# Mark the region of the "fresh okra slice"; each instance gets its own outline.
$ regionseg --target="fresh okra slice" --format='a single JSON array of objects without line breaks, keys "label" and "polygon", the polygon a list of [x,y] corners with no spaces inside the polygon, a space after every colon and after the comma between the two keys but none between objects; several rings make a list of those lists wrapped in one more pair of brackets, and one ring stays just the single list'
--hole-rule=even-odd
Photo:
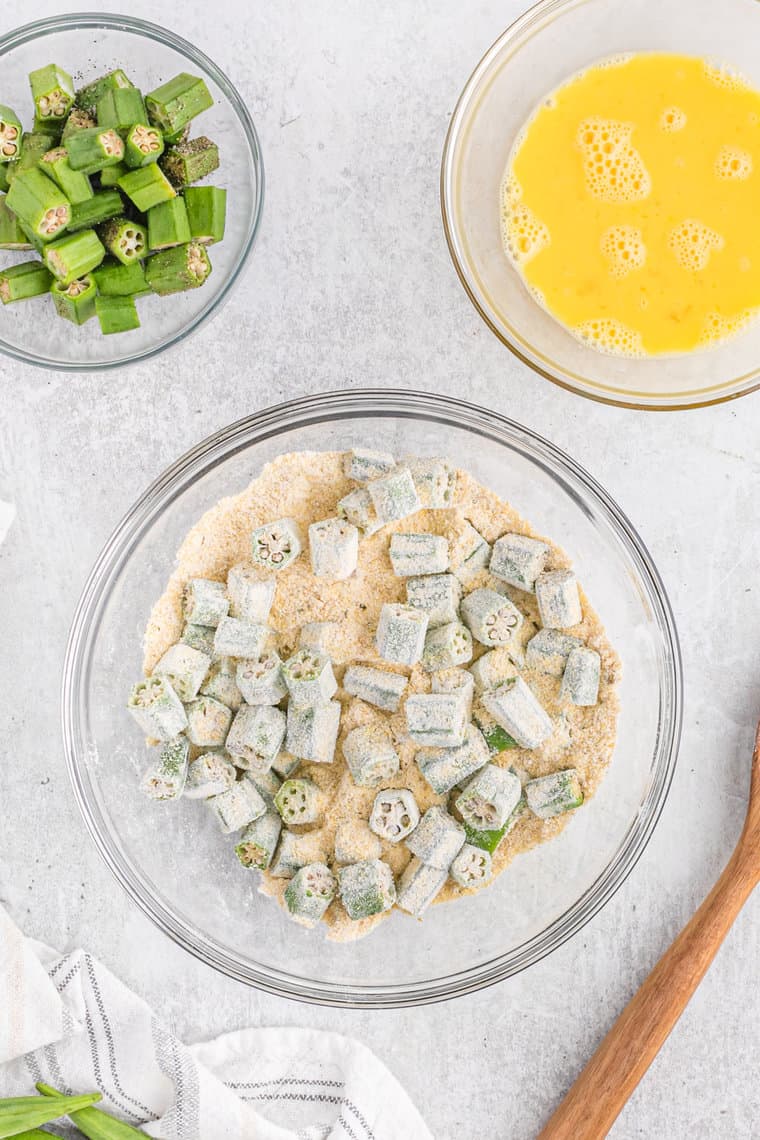
[{"label": "fresh okra slice", "polygon": [[173,187],[157,164],[150,164],[139,169],[131,170],[120,178],[118,184],[120,188],[130,199],[134,205],[140,212],[145,213],[154,206],[172,199],[177,195]]},{"label": "fresh okra slice", "polygon": [[292,918],[309,929],[321,920],[335,895],[336,889],[336,881],[332,873],[324,863],[313,863],[299,869],[289,883],[284,893],[285,903]]},{"label": "fresh okra slice", "polygon": [[236,854],[243,867],[264,871],[268,869],[273,859],[282,828],[281,818],[275,810],[269,810],[245,828],[235,849]]},{"label": "fresh okra slice", "polygon": [[70,165],[67,151],[61,146],[45,153],[39,161],[40,169],[57,184],[72,205],[88,200],[93,197],[93,191],[88,176],[81,171],[73,170]]},{"label": "fresh okra slice", "polygon": [[407,604],[428,614],[428,627],[433,628],[458,620],[459,607],[462,593],[461,586],[457,578],[452,573],[439,574],[408,578],[406,582]]},{"label": "fresh okra slice", "polygon": [[32,247],[17,217],[7,206],[4,196],[0,196],[0,249],[16,251],[28,250]]},{"label": "fresh okra slice", "polygon": [[465,843],[465,831],[463,826],[442,808],[436,805],[427,810],[417,826],[406,841],[408,849],[424,863],[439,870],[448,871],[454,859]]},{"label": "fresh okra slice", "polygon": [[535,591],[542,624],[545,628],[562,629],[574,626],[581,622],[583,617],[576,575],[570,570],[557,570],[541,573],[536,580]]},{"label": "fresh okra slice", "polygon": [[514,604],[506,597],[489,588],[480,588],[465,596],[462,601],[461,610],[463,620],[480,643],[488,647],[508,645],[523,623],[523,616]]},{"label": "fresh okra slice", "polygon": [[343,743],[343,754],[355,785],[366,787],[376,787],[381,783],[392,778],[400,769],[400,759],[392,743],[390,732],[382,725],[362,725],[349,732]]},{"label": "fresh okra slice", "polygon": [[224,617],[218,623],[214,640],[214,655],[246,659],[259,659],[265,652],[273,631],[267,626],[259,623],[249,622],[238,618]]},{"label": "fresh okra slice", "polygon": [[379,859],[357,862],[341,868],[338,873],[340,898],[349,917],[353,920],[364,919],[391,909],[395,902],[397,896],[395,883],[391,869],[386,863]]},{"label": "fresh okra slice", "polygon": [[362,483],[382,477],[392,471],[396,464],[393,456],[388,453],[364,449],[353,449],[344,455],[344,472],[349,479]]},{"label": "fresh okra slice", "polygon": [[77,91],[76,96],[77,107],[86,113],[91,114],[95,113],[98,101],[108,91],[129,88],[133,86],[123,69],[115,69],[93,81]]},{"label": "fresh okra slice", "polygon": [[277,653],[274,651],[256,660],[243,660],[238,663],[236,674],[237,687],[246,703],[253,706],[262,705],[277,705],[288,692],[283,674],[282,663]]},{"label": "fresh okra slice", "polygon": [[147,214],[148,230],[148,245],[151,251],[161,250],[184,244],[191,240],[191,234],[185,202],[180,196],[161,203],[149,209]]},{"label": "fresh okra slice", "polygon": [[448,868],[440,869],[427,865],[414,856],[407,866],[399,882],[397,896],[397,905],[401,909],[417,918],[421,917],[446,883],[449,874]]},{"label": "fresh okra slice", "polygon": [[381,657],[386,661],[393,664],[412,666],[420,660],[424,649],[428,620],[427,613],[411,606],[392,603],[385,603],[382,607],[376,634],[376,646]]},{"label": "fresh okra slice", "polygon": [[74,89],[71,76],[57,65],[51,64],[30,72],[29,79],[35,110],[35,119],[42,123],[58,123],[64,121],[74,102]]},{"label": "fresh okra slice", "polygon": [[168,132],[175,132],[181,129],[195,117],[213,105],[213,98],[203,79],[183,72],[148,93],[144,99],[150,121]]},{"label": "fresh okra slice", "polygon": [[309,545],[312,571],[315,576],[342,580],[352,576],[358,564],[359,534],[357,527],[341,518],[336,517],[321,520],[310,525],[308,531]]},{"label": "fresh okra slice", "polygon": [[509,533],[500,538],[494,543],[489,564],[489,571],[495,577],[515,587],[528,592],[534,592],[536,579],[544,570],[550,551],[549,546],[545,543],[521,534]]},{"label": "fresh okra slice", "polygon": [[525,654],[527,666],[540,672],[555,677],[561,677],[564,671],[568,657],[573,650],[582,646],[581,640],[558,630],[546,628],[541,630],[527,642]]},{"label": "fresh okra slice", "polygon": [[208,627],[218,627],[219,623],[229,614],[229,604],[224,583],[209,579],[199,578],[190,578],[185,585],[182,604],[183,616],[187,622]]},{"label": "fresh okra slice", "polygon": [[36,131],[24,133],[22,137],[20,157],[6,167],[8,180],[12,183],[18,175],[38,167],[39,161],[46,152],[57,145],[56,137],[47,131]]},{"label": "fresh okra slice", "polygon": [[159,295],[169,295],[174,293],[187,291],[202,286],[210,274],[212,269],[205,247],[200,243],[194,241],[187,244],[158,252],[149,257],[145,268],[146,278],[153,291]]},{"label": "fresh okra slice", "polygon": [[490,546],[479,532],[468,522],[465,527],[450,555],[452,572],[463,585],[467,585],[476,575],[488,565],[491,553]]},{"label": "fresh okra slice", "polygon": [[486,652],[469,668],[476,688],[480,692],[487,691],[496,687],[503,682],[514,678],[517,674],[517,670],[507,648],[495,648]]},{"label": "fresh okra slice", "polygon": [[123,216],[118,216],[109,220],[102,226],[101,237],[104,244],[109,253],[124,265],[128,265],[136,261],[140,261],[146,256],[149,243],[148,232],[144,226]]},{"label": "fresh okra slice", "polygon": [[202,696],[186,704],[187,726],[186,730],[188,738],[194,745],[204,748],[218,747],[224,745],[229,731],[233,712],[225,705],[211,697]]},{"label": "fresh okra slice", "polygon": [[287,734],[285,744],[286,751],[296,758],[317,763],[329,763],[333,761],[340,721],[341,707],[338,701],[330,701],[324,704],[309,707],[290,704],[287,711]]},{"label": "fresh okra slice", "polygon": [[443,795],[487,765],[490,757],[488,747],[481,733],[475,726],[470,724],[466,727],[464,741],[459,747],[429,747],[418,750],[415,758],[420,771],[425,779],[436,794]]},{"label": "fresh okra slice", "polygon": [[314,782],[306,778],[292,778],[284,781],[274,798],[274,804],[285,825],[303,825],[316,823],[320,817],[322,804],[320,789]]},{"label": "fresh okra slice", "polygon": [[408,731],[411,738],[419,745],[434,747],[457,748],[464,742],[467,723],[465,701],[461,695],[456,693],[411,694],[406,700],[405,711]]},{"label": "fresh okra slice", "polygon": [[59,316],[77,325],[82,325],[96,315],[96,305],[97,287],[93,278],[85,276],[68,284],[64,284],[58,281],[54,281],[51,287],[51,293],[55,309]]},{"label": "fresh okra slice", "polygon": [[560,687],[560,698],[579,706],[592,706],[597,704],[600,680],[601,661],[599,653],[584,646],[573,649],[569,654]]},{"label": "fresh okra slice", "polygon": [[145,123],[147,119],[147,113],[141,92],[134,86],[127,87],[110,87],[103,92],[97,102],[96,108],[98,127],[112,128],[120,132],[126,131],[135,124]]},{"label": "fresh okra slice", "polygon": [[343,689],[351,695],[355,696],[376,707],[391,712],[397,712],[400,700],[407,686],[407,679],[403,675],[363,665],[349,665],[345,671],[343,681]]},{"label": "fresh okra slice", "polygon": [[207,802],[216,816],[222,831],[226,834],[238,831],[260,817],[264,816],[267,811],[267,806],[263,798],[252,783],[246,779],[240,779],[225,791],[208,799]]},{"label": "fresh okra slice", "polygon": [[81,171],[88,175],[97,173],[108,167],[122,162],[124,157],[124,142],[116,130],[112,128],[95,127],[79,131],[69,137],[66,147],[72,169]]},{"label": "fresh okra slice", "polygon": [[212,697],[224,704],[234,712],[238,710],[243,702],[243,697],[236,681],[236,667],[234,661],[228,658],[222,658],[221,660],[212,664],[201,686],[201,694]]},{"label": "fresh okra slice", "polygon": [[47,245],[44,254],[45,261],[49,269],[62,284],[67,285],[83,277],[100,264],[105,256],[105,250],[95,231],[90,230],[65,236]]},{"label": "fresh okra slice", "polygon": [[267,706],[253,706],[243,705],[236,713],[226,740],[226,748],[233,758],[238,767],[261,773],[269,770],[282,745],[286,730],[286,714],[278,708]]},{"label": "fresh okra slice", "polygon": [[503,826],[497,829],[476,829],[465,823],[466,840],[469,845],[477,847],[493,855],[504,840],[527,811],[527,802],[524,792],[513,811]]},{"label": "fresh okra slice", "polygon": [[21,149],[23,132],[22,124],[13,110],[6,106],[0,104],[0,163],[10,163],[19,157]]},{"label": "fresh okra slice", "polygon": [[450,875],[459,886],[465,889],[472,889],[482,887],[489,882],[493,874],[492,857],[490,853],[466,842],[462,849],[453,862],[450,869]]},{"label": "fresh okra slice", "polygon": [[242,563],[231,568],[228,573],[226,590],[229,601],[229,615],[250,622],[266,624],[274,600],[276,585],[274,578],[261,578],[259,572],[250,564]]},{"label": "fresh okra slice", "polygon": [[125,175],[130,168],[123,162],[106,168],[99,173],[99,180],[101,189],[118,189],[119,179]]},{"label": "fresh okra slice", "polygon": [[327,653],[332,639],[337,629],[337,623],[333,621],[326,621],[322,622],[310,622],[303,625],[299,632],[298,649],[309,649],[319,653]]},{"label": "fresh okra slice", "polygon": [[47,243],[43,240],[28,226],[20,220],[18,220],[19,227],[27,239],[29,247],[35,250],[41,258],[44,254],[45,247]]},{"label": "fresh okra slice", "polygon": [[65,146],[68,139],[74,134],[82,130],[97,127],[97,120],[94,114],[80,108],[74,107],[67,117],[61,136],[61,146]]},{"label": "fresh okra slice", "polygon": [[458,621],[427,630],[421,667],[428,672],[451,668],[468,663],[472,659],[473,651],[472,636],[468,628]]},{"label": "fresh okra slice", "polygon": [[214,639],[216,630],[213,628],[200,626],[188,623],[184,626],[180,641],[189,645],[212,657],[214,653]]},{"label": "fresh okra slice", "polygon": [[568,769],[529,781],[525,786],[525,793],[530,811],[540,819],[548,819],[583,805],[584,797],[578,773],[575,769]]},{"label": "fresh okra slice", "polygon": [[151,798],[162,801],[176,799],[182,794],[185,787],[188,774],[189,743],[182,736],[163,745],[155,763],[150,766],[143,776],[140,786],[141,790]]},{"label": "fresh okra slice", "polygon": [[391,536],[389,554],[394,574],[401,577],[433,575],[447,571],[449,564],[448,540],[444,537],[428,533],[397,533]]},{"label": "fresh okra slice", "polygon": [[[191,183],[197,182],[206,177],[219,167],[219,153],[217,145],[204,135],[191,140],[181,140],[171,145],[161,163],[163,169],[170,181],[178,188],[190,188]],[[164,137],[167,143],[173,142],[169,135]],[[218,199],[215,207],[217,211],[221,203]]]},{"label": "fresh okra slice", "polygon": [[307,649],[303,649],[298,651],[282,665],[282,674],[292,702],[297,705],[317,705],[329,701],[337,690],[337,683],[334,676],[330,659],[326,655],[317,653]]},{"label": "fresh okra slice", "polygon": [[408,788],[382,790],[375,798],[369,821],[369,828],[379,837],[393,843],[400,842],[408,837],[420,821],[420,812],[413,794]]},{"label": "fresh okra slice", "polygon": [[16,162],[4,164],[0,163],[0,192],[6,193],[10,186],[9,171],[15,167]]},{"label": "fresh okra slice", "polygon": [[522,748],[535,749],[548,739],[553,730],[552,721],[532,691],[520,677],[506,681],[491,691],[483,693],[482,702],[485,708]]},{"label": "fresh okra slice", "polygon": [[210,657],[186,644],[179,642],[168,648],[153,668],[153,675],[165,677],[172,686],[184,704],[194,700],[198,693],[211,664]]},{"label": "fresh okra slice", "polygon": [[189,765],[184,794],[187,799],[207,799],[221,794],[231,788],[236,783],[236,771],[234,766],[226,756],[220,753],[206,752],[194,759]]},{"label": "fresh okra slice", "polygon": [[300,555],[302,548],[302,538],[299,525],[294,519],[285,518],[257,527],[251,534],[251,555],[254,565],[273,572],[280,571],[290,565]]},{"label": "fresh okra slice", "polygon": [[17,264],[0,270],[0,300],[4,305],[46,294],[50,291],[53,278],[44,264],[36,261],[30,261]]},{"label": "fresh okra slice", "polygon": [[431,680],[431,693],[455,693],[461,696],[465,703],[467,719],[471,719],[474,690],[474,679],[470,671],[459,668],[446,668],[433,673]]},{"label": "fresh okra slice", "polygon": [[96,226],[122,213],[123,209],[123,202],[120,194],[115,190],[103,190],[95,193],[92,198],[71,207],[71,219],[68,225],[68,233],[73,233]]},{"label": "fresh okra slice", "polygon": [[503,827],[516,808],[522,796],[522,788],[519,778],[512,770],[488,763],[475,776],[458,797],[455,805],[467,826],[475,830],[497,830]]},{"label": "fresh okra slice", "polygon": [[488,746],[491,755],[497,755],[501,752],[519,747],[515,740],[493,717],[485,708],[481,702],[477,702],[473,708],[472,717],[473,721],[482,734]]},{"label": "fresh okra slice", "polygon": [[386,475],[370,481],[367,485],[379,522],[383,525],[406,518],[420,510],[421,506],[411,473],[407,467],[397,466]]},{"label": "fresh okra slice", "polygon": [[165,741],[173,740],[187,728],[188,721],[184,706],[170,684],[165,678],[153,676],[136,684],[131,691],[128,703],[128,709],[147,736]]},{"label": "fresh okra slice", "polygon": [[187,211],[187,218],[192,239],[205,244],[213,244],[222,240],[225,232],[227,191],[221,187],[187,187],[183,196]]},{"label": "fresh okra slice", "polygon": [[112,335],[140,328],[140,322],[133,296],[97,296],[95,302],[96,312],[103,335]]},{"label": "fresh okra slice", "polygon": [[39,170],[34,168],[15,175],[6,198],[6,206],[44,242],[50,242],[67,226],[71,218],[71,206],[59,187]]},{"label": "fresh okra slice", "polygon": [[361,530],[363,535],[367,537],[378,531],[382,525],[377,517],[370,493],[363,487],[359,487],[342,498],[337,505],[338,515]]},{"label": "fresh okra slice", "polygon": [[367,824],[358,820],[351,820],[340,823],[336,829],[334,840],[334,860],[340,864],[348,864],[380,858],[382,851],[382,845],[377,835],[372,832]]},{"label": "fresh okra slice", "polygon": [[437,457],[407,457],[402,461],[410,470],[421,505],[426,509],[443,509],[451,507],[453,503],[456,478],[455,474],[447,460]]}]

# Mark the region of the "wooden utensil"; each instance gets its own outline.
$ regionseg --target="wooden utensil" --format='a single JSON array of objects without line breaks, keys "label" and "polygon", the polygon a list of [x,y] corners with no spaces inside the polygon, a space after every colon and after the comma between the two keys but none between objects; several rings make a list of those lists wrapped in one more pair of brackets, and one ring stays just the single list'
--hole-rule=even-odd
[{"label": "wooden utensil", "polygon": [[760,723],[755,738],[749,802],[745,825],[735,851],[715,887],[634,996],[536,1140],[601,1140],[607,1133],[671,1031],[706,972],[730,928],[760,878]]}]

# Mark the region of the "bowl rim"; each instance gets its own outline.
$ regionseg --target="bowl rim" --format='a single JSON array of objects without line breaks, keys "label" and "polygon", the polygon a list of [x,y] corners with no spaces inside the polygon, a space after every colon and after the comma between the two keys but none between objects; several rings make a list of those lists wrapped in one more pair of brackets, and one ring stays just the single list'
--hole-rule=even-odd
[{"label": "bowl rim", "polygon": [[[195,445],[154,480],[121,519],[102,548],[85,583],[72,623],[64,661],[61,694],[61,720],[67,769],[80,812],[102,858],[135,904],[173,941],[222,973],[274,995],[322,1005],[356,1008],[395,1008],[428,1004],[480,990],[533,965],[577,933],[617,892],[643,853],[663,809],[674,774],[681,732],[683,676],[678,634],[667,593],[649,552],[629,520],[602,486],[574,460],[534,431],[493,411],[454,398],[417,391],[368,388],[348,392],[332,391],[275,405],[233,422]],[[507,954],[447,976],[412,984],[347,986],[307,979],[268,967],[253,966],[185,922],[152,893],[110,832],[99,824],[98,806],[87,793],[87,743],[82,727],[90,649],[95,640],[111,582],[127,562],[139,540],[165,508],[202,475],[236,453],[287,429],[367,416],[414,419],[466,428],[500,443],[529,450],[532,457],[558,467],[590,496],[618,539],[622,541],[662,637],[665,663],[660,694],[660,721],[653,762],[653,780],[613,859],[581,896],[541,932]]]},{"label": "bowl rim", "polygon": [[113,361],[65,361],[47,358],[9,344],[0,336],[0,353],[28,365],[63,372],[103,372],[150,360],[184,341],[221,310],[245,269],[260,229],[265,193],[265,174],[259,136],[249,110],[229,77],[208,55],[183,37],[163,26],[140,18],[116,13],[83,11],[47,17],[19,26],[0,37],[0,61],[12,50],[34,40],[60,32],[99,28],[127,32],[148,39],[177,51],[206,72],[221,90],[237,116],[246,137],[255,172],[254,200],[246,236],[233,265],[219,293],[181,331],[165,341]]},{"label": "bowl rim", "polygon": [[[522,347],[502,331],[489,311],[470,277],[461,250],[454,207],[454,184],[459,169],[454,160],[455,152],[470,107],[489,71],[504,49],[514,41],[538,29],[543,22],[594,0],[538,0],[533,5],[517,17],[489,46],[471,72],[457,100],[450,119],[443,146],[439,182],[439,199],[445,238],[453,265],[466,294],[482,320],[501,342],[524,364],[540,376],[567,391],[602,404],[629,409],[661,412],[686,410],[716,405],[740,398],[760,390],[760,365],[746,377],[733,380],[731,390],[715,395],[706,390],[704,394],[679,397],[646,397],[633,391],[628,398],[621,392],[615,396],[594,389],[579,376],[576,382],[545,367],[530,350],[530,345]],[[668,361],[665,357],[660,364],[667,368]]]}]

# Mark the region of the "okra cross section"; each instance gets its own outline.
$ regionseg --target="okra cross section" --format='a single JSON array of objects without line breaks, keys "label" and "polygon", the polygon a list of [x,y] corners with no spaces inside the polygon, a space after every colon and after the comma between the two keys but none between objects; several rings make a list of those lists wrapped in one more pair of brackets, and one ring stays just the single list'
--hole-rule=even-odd
[{"label": "okra cross section", "polygon": [[21,122],[13,110],[6,106],[0,104],[0,163],[8,163],[18,158],[20,151],[23,131]]},{"label": "okra cross section", "polygon": [[187,717],[181,701],[169,682],[161,677],[154,676],[138,683],[132,688],[128,703],[128,709],[146,735],[153,738],[166,741],[171,740],[182,733],[187,727]]},{"label": "okra cross section", "polygon": [[41,123],[59,122],[65,118],[74,103],[74,89],[71,76],[56,64],[50,64],[30,73],[29,78],[35,109],[35,120]]},{"label": "okra cross section", "polygon": [[318,787],[313,781],[306,778],[293,778],[284,781],[274,798],[274,805],[285,824],[293,825],[310,824],[317,822],[321,814],[321,795]]},{"label": "okra cross section", "polygon": [[153,668],[153,675],[165,677],[183,702],[187,703],[195,699],[211,664],[211,658],[202,652],[180,642],[168,648]]},{"label": "okra cross section", "polygon": [[328,656],[306,649],[298,651],[283,664],[282,673],[292,702],[297,705],[316,705],[329,701],[337,690],[337,683],[334,676],[331,662]]},{"label": "okra cross section", "polygon": [[189,765],[183,796],[192,799],[207,799],[221,794],[233,786],[236,780],[236,772],[233,764],[224,754],[213,752],[206,752],[196,757]]},{"label": "okra cross section", "polygon": [[466,824],[477,831],[501,829],[520,802],[522,790],[519,778],[509,769],[489,763],[483,767],[456,800],[456,806]]},{"label": "okra cross section", "polygon": [[87,274],[101,263],[105,255],[105,250],[96,233],[92,230],[86,230],[75,234],[68,235],[46,246],[44,257],[48,268],[62,284],[67,285]]},{"label": "okra cross section", "polygon": [[487,885],[493,874],[492,857],[490,853],[470,844],[466,843],[453,862],[450,869],[451,878],[463,889],[474,889]]},{"label": "okra cross section", "polygon": [[408,788],[382,790],[375,798],[369,822],[369,826],[376,835],[392,843],[397,843],[407,838],[420,821],[420,811],[413,794]]},{"label": "okra cross section", "polygon": [[125,142],[125,153],[124,160],[128,168],[135,169],[157,162],[164,150],[164,145],[162,133],[157,127],[150,126],[142,122],[135,122],[127,132]]},{"label": "okra cross section", "polygon": [[313,863],[299,869],[289,883],[284,894],[285,903],[292,918],[299,923],[311,928],[322,919],[336,892],[336,882],[332,873],[324,863]]},{"label": "okra cross section", "polygon": [[420,510],[421,506],[411,473],[407,467],[398,466],[386,475],[368,482],[367,487],[378,518],[383,525],[402,519]]},{"label": "okra cross section", "polygon": [[471,660],[473,653],[473,640],[469,629],[458,620],[427,630],[421,665],[425,671],[431,672],[463,665]]},{"label": "okra cross section", "polygon": [[51,293],[56,311],[60,317],[81,326],[97,314],[95,304],[97,293],[97,288],[94,279],[88,275],[66,284],[59,281],[54,282],[51,288]]},{"label": "okra cross section", "polygon": [[147,231],[144,226],[129,219],[121,216],[110,219],[102,226],[101,233],[102,240],[108,252],[120,262],[125,265],[141,260],[146,256],[149,243]]},{"label": "okra cross section", "polygon": [[273,859],[282,828],[281,818],[275,810],[269,810],[264,814],[252,822],[245,828],[235,849],[236,854],[243,867],[264,871],[268,869]]},{"label": "okra cross section", "polygon": [[54,237],[68,225],[71,217],[71,207],[69,201],[57,185],[36,168],[32,168],[16,175],[11,184],[6,200],[7,207],[40,238],[45,242],[52,241]]},{"label": "okra cross section", "polygon": [[141,784],[141,790],[150,798],[163,801],[177,799],[182,793],[186,783],[188,768],[189,744],[185,737],[181,737],[166,743],[161,749],[157,759],[144,774]]},{"label": "okra cross section", "polygon": [[236,677],[237,685],[244,700],[250,705],[277,705],[288,692],[283,673],[282,661],[275,651],[254,660],[241,660],[237,666]]},{"label": "okra cross section", "polygon": [[302,549],[302,538],[299,525],[294,519],[284,518],[256,527],[251,535],[251,556],[254,565],[271,572],[276,572],[286,568],[298,557]]},{"label": "okra cross section", "polygon": [[259,773],[268,771],[282,746],[286,731],[286,715],[282,710],[269,706],[251,706],[243,705],[236,714],[226,740],[227,749],[239,767]]},{"label": "okra cross section", "polygon": [[489,648],[509,644],[522,625],[524,619],[517,607],[506,597],[489,588],[480,588],[465,596],[461,605],[462,617],[475,639]]}]

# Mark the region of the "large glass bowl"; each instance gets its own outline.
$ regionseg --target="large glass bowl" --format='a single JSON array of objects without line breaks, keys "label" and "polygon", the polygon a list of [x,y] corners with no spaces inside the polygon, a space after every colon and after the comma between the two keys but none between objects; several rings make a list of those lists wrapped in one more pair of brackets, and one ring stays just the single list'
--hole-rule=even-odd
[{"label": "large glass bowl", "polygon": [[[459,401],[426,394],[369,390],[350,394],[335,393],[289,402],[241,420],[199,444],[170,467],[138,500],[112,534],[89,577],[73,623],[63,680],[63,727],[69,772],[85,821],[103,857],[133,900],[175,941],[230,976],[283,996],[331,1004],[374,1006],[413,1005],[455,996],[496,982],[536,962],[577,932],[617,890],[643,851],[665,801],[674,768],[681,716],[681,669],[676,632],[665,591],[647,551],[626,517],[593,478],[548,442],[506,418]],[[196,520],[222,497],[242,490],[266,462],[287,451],[345,449],[357,443],[403,453],[446,454],[507,499],[568,551],[623,663],[619,741],[610,771],[597,794],[557,839],[520,857],[482,894],[430,909],[422,925],[399,912],[362,942],[337,945],[292,923],[272,900],[256,894],[256,873],[241,869],[213,819],[194,800],[162,805],[146,802],[137,785],[146,761],[145,747],[124,707],[129,689],[141,672],[141,638],[152,604],[162,592],[181,540]]]},{"label": "large glass bowl", "polygon": [[517,133],[542,98],[577,71],[602,58],[633,51],[672,51],[708,58],[734,67],[760,88],[760,5],[754,0],[550,0],[542,0],[510,26],[485,54],[466,84],[455,109],[444,148],[441,177],[441,195],[444,226],[452,258],[468,295],[489,327],[520,359],[546,378],[580,394],[611,404],[652,409],[674,409],[709,404],[737,397],[760,387],[760,321],[739,337],[716,348],[688,355],[646,360],[611,358],[581,344],[535,302],[503,252],[499,220],[500,182]]},{"label": "large glass bowl", "polygon": [[[39,20],[0,37],[0,68],[3,101],[17,111],[27,129],[31,129],[32,107],[28,73],[54,60],[71,73],[77,87],[116,67],[123,67],[144,93],[183,70],[204,77],[215,103],[197,120],[193,134],[206,134],[219,144],[220,169],[205,181],[228,188],[227,220],[224,240],[211,248],[212,274],[201,288],[169,297],[147,296],[137,299],[141,328],[120,334],[103,337],[96,318],[79,327],[56,317],[50,298],[40,298],[0,308],[0,351],[23,362],[61,370],[93,370],[110,368],[153,357],[191,334],[216,312],[240,277],[258,231],[263,203],[264,177],[259,140],[249,112],[230,80],[202,51],[169,30],[130,16],[94,13],[78,13]],[[29,253],[1,252],[2,266],[37,256]]]}]

